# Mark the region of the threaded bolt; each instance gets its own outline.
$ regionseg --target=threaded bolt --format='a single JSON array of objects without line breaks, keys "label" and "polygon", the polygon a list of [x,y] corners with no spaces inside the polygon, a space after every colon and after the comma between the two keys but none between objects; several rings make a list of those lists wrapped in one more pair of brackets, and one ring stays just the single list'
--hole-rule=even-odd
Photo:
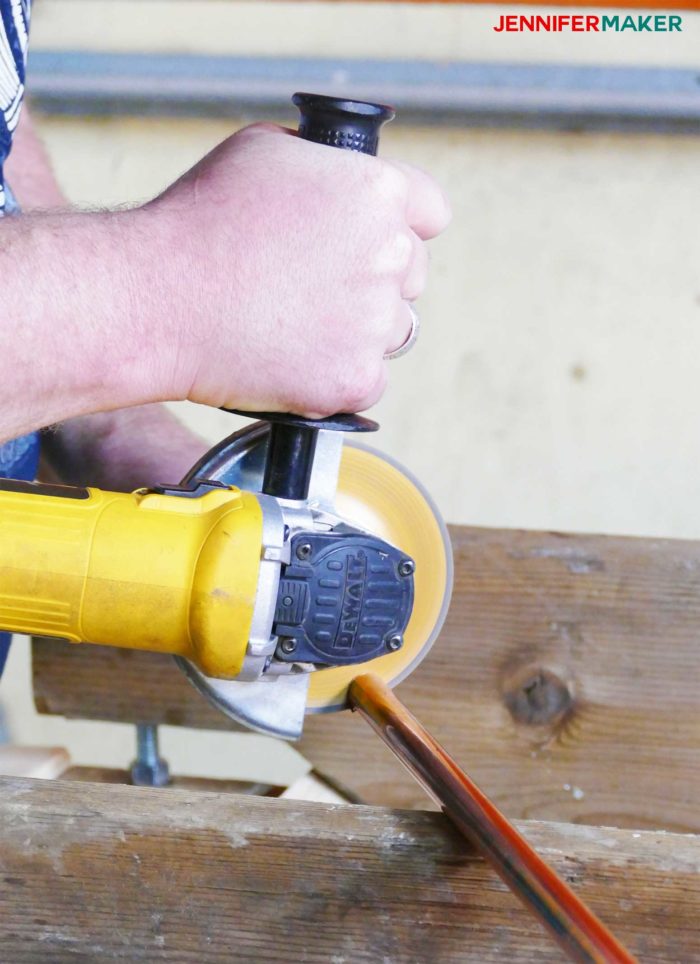
[{"label": "threaded bolt", "polygon": [[168,764],[159,754],[157,726],[150,724],[137,724],[137,756],[131,767],[131,783],[138,786],[164,787],[170,782],[170,777]]}]

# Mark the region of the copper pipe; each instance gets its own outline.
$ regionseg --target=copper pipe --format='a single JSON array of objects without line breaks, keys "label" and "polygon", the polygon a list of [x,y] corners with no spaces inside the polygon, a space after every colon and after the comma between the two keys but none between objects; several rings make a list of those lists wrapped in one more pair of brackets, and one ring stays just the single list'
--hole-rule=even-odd
[{"label": "copper pipe", "polygon": [[550,932],[571,960],[593,964],[635,964],[635,960],[579,898],[539,856],[520,834],[412,715],[380,678],[373,674],[365,674],[355,679],[349,688],[350,707],[359,711],[404,765],[422,785],[466,838],[475,846],[499,874],[507,885]]}]

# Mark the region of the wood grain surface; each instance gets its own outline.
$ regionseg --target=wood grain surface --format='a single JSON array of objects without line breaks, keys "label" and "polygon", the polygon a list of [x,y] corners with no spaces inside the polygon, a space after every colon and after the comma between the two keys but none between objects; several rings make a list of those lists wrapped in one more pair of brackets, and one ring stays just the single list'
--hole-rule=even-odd
[{"label": "wood grain surface", "polygon": [[[509,816],[608,825],[700,832],[700,542],[554,534],[455,527],[451,531],[455,553],[456,582],[450,614],[439,640],[421,666],[397,691],[409,708]],[[83,718],[162,722],[214,728],[231,725],[193,689],[166,657],[39,641],[34,647],[34,687],[40,710]],[[308,717],[300,749],[319,769],[354,790],[367,802],[404,807],[425,807],[423,793],[362,721],[348,713]]]},{"label": "wood grain surface", "polygon": [[[276,787],[266,784],[213,778],[191,777],[174,774],[166,788],[221,793],[235,793],[241,795],[280,796],[286,789],[282,786]],[[131,782],[130,771],[125,769],[89,766],[69,766],[61,775],[61,780],[88,783],[120,785],[129,786]]]},{"label": "wood grain surface", "polygon": [[[112,961],[251,962],[412,962],[559,962],[562,955],[488,867],[457,837],[442,815],[192,792],[3,778],[0,782],[0,881],[3,907],[0,922],[1,960],[17,964]],[[676,835],[521,822],[520,830],[643,962],[688,962],[700,956],[700,840]]]}]

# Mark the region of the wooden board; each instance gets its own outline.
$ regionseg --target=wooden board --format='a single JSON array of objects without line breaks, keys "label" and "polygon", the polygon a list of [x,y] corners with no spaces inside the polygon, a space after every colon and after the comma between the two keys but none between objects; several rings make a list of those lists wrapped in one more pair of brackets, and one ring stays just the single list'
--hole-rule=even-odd
[{"label": "wooden board", "polygon": [[63,774],[70,765],[70,756],[66,749],[59,747],[22,746],[5,744],[0,746],[0,776],[29,777],[37,779],[53,779]]},{"label": "wooden board", "polygon": [[[347,798],[321,774],[312,770],[297,779],[289,786],[277,786],[260,783],[252,783],[232,780],[172,775],[166,788],[219,793],[235,793],[241,795],[249,795],[331,803],[340,803],[359,802]],[[88,766],[70,766],[59,775],[63,780],[103,784],[132,785],[130,771],[123,769]],[[36,774],[18,774],[35,777]],[[7,775],[19,775],[14,773]]]},{"label": "wooden board", "polygon": [[[560,962],[561,953],[484,863],[458,838],[441,815],[202,793],[0,778],[0,877],[3,900],[0,931],[2,960],[18,964],[124,961],[281,962],[448,962]],[[695,961],[700,954],[700,840],[691,837],[522,822],[520,829],[640,959],[658,963]]]},{"label": "wooden board", "polygon": [[[451,610],[443,632],[426,660],[398,691],[409,707],[510,816],[700,832],[700,542],[604,537],[455,527],[451,531],[455,552],[456,583]],[[230,723],[193,690],[167,658],[42,641],[34,646],[34,684],[39,710],[86,718],[179,723],[186,726],[225,727]],[[409,807],[425,805],[423,793],[360,719],[346,713],[308,718],[300,749],[313,764],[370,802]]]},{"label": "wooden board", "polygon": [[[255,784],[242,781],[176,775],[171,776],[167,789],[179,789],[203,792],[234,793],[241,795],[280,796],[286,788],[282,786],[277,787],[261,783]],[[79,782],[131,786],[130,771],[125,769],[89,766],[70,766],[60,775],[62,780]]]}]

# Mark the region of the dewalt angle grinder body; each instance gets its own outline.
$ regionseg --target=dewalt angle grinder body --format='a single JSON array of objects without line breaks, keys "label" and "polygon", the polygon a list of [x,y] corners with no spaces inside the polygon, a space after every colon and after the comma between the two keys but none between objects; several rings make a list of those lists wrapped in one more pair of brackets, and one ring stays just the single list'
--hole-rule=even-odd
[{"label": "dewalt angle grinder body", "polygon": [[[181,483],[126,494],[0,479],[0,629],[114,646],[171,653],[193,684],[223,711],[244,726],[293,740],[301,734],[305,713],[345,709],[349,684],[369,666],[391,686],[400,681],[421,661],[439,631],[449,603],[452,578],[451,548],[444,524],[426,492],[404,469],[374,450],[354,443],[357,434],[377,430],[375,422],[351,414],[314,421],[291,415],[240,413],[261,419],[210,450]],[[375,153],[379,128],[394,112],[381,106],[300,94],[293,99],[301,111],[300,136],[336,147]]]}]

